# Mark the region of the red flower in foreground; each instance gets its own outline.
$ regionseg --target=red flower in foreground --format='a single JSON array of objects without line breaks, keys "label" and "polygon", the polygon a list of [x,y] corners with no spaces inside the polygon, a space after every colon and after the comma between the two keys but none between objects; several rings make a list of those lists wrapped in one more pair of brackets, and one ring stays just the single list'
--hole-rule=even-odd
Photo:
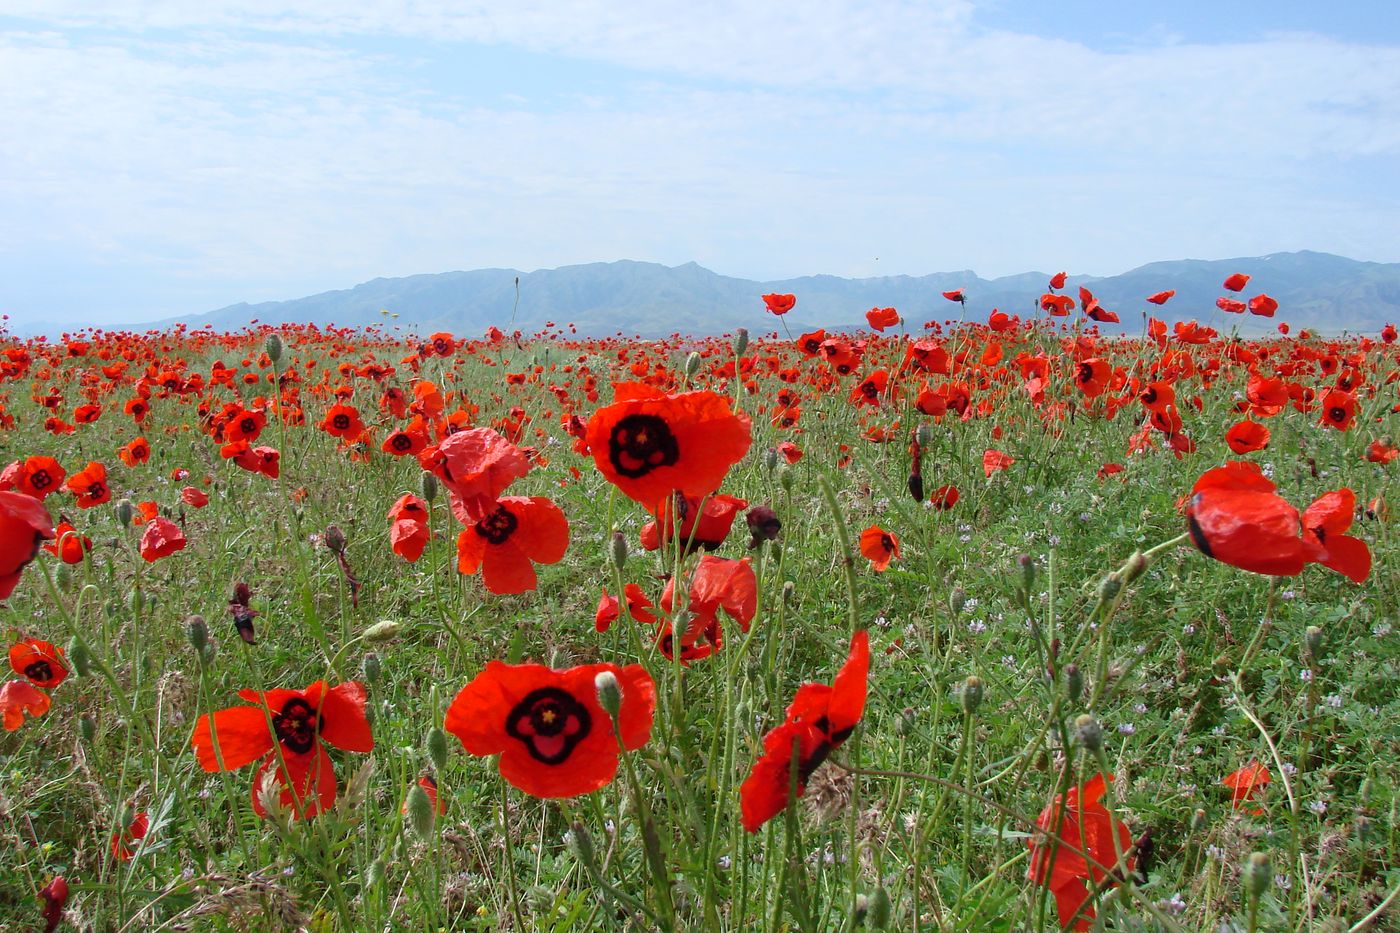
[{"label": "red flower in foreground", "polygon": [[891,561],[900,555],[899,539],[894,534],[885,531],[878,526],[871,526],[862,532],[859,543],[860,551],[871,563],[873,569],[877,572],[882,572],[887,569]]},{"label": "red flower in foreground", "polygon": [[491,512],[495,501],[516,479],[525,475],[532,468],[529,460],[517,446],[490,428],[481,427],[459,431],[448,437],[435,447],[425,450],[420,459],[424,468],[434,472],[448,488],[459,508],[474,520]]},{"label": "red flower in foreground", "polygon": [[53,525],[48,513],[40,501],[21,492],[0,492],[0,599],[7,599],[18,584],[23,569],[37,554],[42,543],[55,537]]},{"label": "red flower in foreground", "polygon": [[1303,512],[1301,519],[1304,537],[1325,548],[1327,555],[1320,563],[1358,583],[1364,582],[1369,575],[1372,561],[1366,542],[1344,533],[1351,527],[1356,512],[1356,499],[1352,490],[1344,488],[1322,495]]},{"label": "red flower in foreground", "polygon": [[[1271,781],[1271,774],[1267,768],[1256,760],[1251,760],[1248,764],[1226,776],[1220,783],[1232,791],[1232,806],[1236,809],[1240,809],[1242,804],[1260,795]],[[1255,815],[1262,813],[1262,809],[1253,810]]]},{"label": "red flower in foreground", "polygon": [[66,476],[66,471],[54,458],[46,456],[30,456],[20,465],[14,480],[14,488],[41,500],[60,488]]},{"label": "red flower in foreground", "polygon": [[63,488],[72,493],[76,498],[78,507],[85,509],[106,503],[111,497],[111,491],[107,483],[107,473],[104,465],[98,462],[91,462],[81,471],[69,476]]},{"label": "red flower in foreground", "polygon": [[767,311],[778,316],[785,314],[795,306],[796,299],[794,294],[782,294],[770,293],[762,296]]},{"label": "red flower in foreground", "polygon": [[178,524],[164,517],[158,515],[147,524],[141,538],[139,547],[141,556],[148,562],[153,562],[183,549],[186,545],[186,539]]},{"label": "red flower in foreground", "polygon": [[146,836],[149,830],[149,816],[144,810],[136,814],[124,830],[112,833],[111,850],[113,857],[121,861],[128,861],[133,857],[135,848]]},{"label": "red flower in foreground", "polygon": [[[1101,802],[1106,789],[1105,775],[1099,773],[1084,786],[1070,789],[1042,811],[1036,825],[1050,836],[1035,834],[1027,841],[1032,853],[1028,879],[1050,889],[1056,900],[1057,910],[1062,928],[1068,927],[1072,918],[1078,915],[1073,928],[1077,930],[1090,930],[1095,911],[1084,904],[1090,898],[1087,882],[1096,886],[1108,877],[1104,867],[1114,867],[1118,856],[1112,836],[1118,834],[1118,848],[1126,852],[1132,845],[1131,835],[1125,825],[1113,819]],[[1129,857],[1126,868],[1131,869],[1136,859]]]},{"label": "red flower in foreground", "polygon": [[708,390],[669,395],[637,383],[621,383],[615,386],[616,402],[595,412],[587,424],[586,439],[598,470],[623,493],[645,507],[654,508],[676,490],[691,498],[706,496],[718,489],[730,467],[744,457],[751,443],[751,423],[745,415],[733,412],[729,399]]},{"label": "red flower in foreground", "polygon": [[35,687],[27,680],[10,680],[0,687],[0,721],[7,732],[16,731],[23,725],[25,714],[36,718],[45,714],[49,709],[51,704],[49,696]]},{"label": "red flower in foreground", "polygon": [[468,525],[458,536],[458,571],[469,576],[480,571],[487,590],[496,594],[516,594],[533,590],[538,582],[533,563],[554,564],[563,558],[569,544],[569,526],[563,512],[547,497],[504,497],[496,502],[493,510],[474,522],[459,514]]},{"label": "red flower in foreground", "polygon": [[259,791],[265,774],[272,768],[281,787],[281,805],[296,815],[309,818],[334,804],[337,793],[335,777],[325,743],[346,751],[371,752],[375,744],[365,712],[366,693],[362,684],[350,681],[328,690],[320,680],[302,690],[276,689],[262,693],[251,689],[239,691],[240,698],[253,705],[233,707],[199,717],[191,742],[205,772],[237,770],[262,758],[252,783],[252,805],[259,816],[267,815]]},{"label": "red flower in foreground", "polygon": [[851,734],[863,715],[868,687],[869,655],[868,633],[863,630],[854,634],[847,658],[831,686],[806,682],[799,688],[787,710],[786,721],[765,735],[763,753],[740,788],[742,823],[748,832],[754,832],[788,806],[791,772],[795,766],[797,773],[797,797],[801,797],[812,774]]},{"label": "red flower in foreground", "polygon": [[1186,516],[1191,540],[1203,554],[1241,569],[1262,574],[1291,576],[1299,574],[1308,562],[1320,562],[1326,558],[1326,551],[1319,545],[1300,536],[1299,513],[1287,501],[1275,494],[1275,486],[1253,463],[1231,462],[1222,467],[1209,470],[1197,480],[1187,501]]},{"label": "red flower in foreground", "polygon": [[45,922],[44,933],[53,933],[62,921],[64,909],[69,893],[67,882],[62,876],[57,876],[38,893],[44,902],[41,914]]},{"label": "red flower in foreground", "polygon": [[619,748],[612,721],[598,701],[597,676],[605,671],[615,676],[622,696],[617,727],[626,750],[641,749],[650,738],[655,707],[655,688],[651,677],[641,665],[592,664],[556,671],[537,664],[512,665],[494,660],[459,692],[447,710],[444,728],[459,739],[468,753],[479,756],[498,755],[501,777],[529,795],[544,798],[573,797],[601,789],[614,779],[618,766]]},{"label": "red flower in foreground", "polygon": [[30,638],[12,645],[8,653],[10,664],[13,671],[27,678],[34,686],[50,690],[62,683],[69,673],[63,649],[49,642]]}]

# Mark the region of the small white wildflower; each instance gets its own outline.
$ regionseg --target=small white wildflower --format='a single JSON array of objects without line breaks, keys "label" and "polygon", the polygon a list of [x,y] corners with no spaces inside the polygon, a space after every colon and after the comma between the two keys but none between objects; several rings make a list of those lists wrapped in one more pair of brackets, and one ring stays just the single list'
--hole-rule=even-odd
[{"label": "small white wildflower", "polygon": [[1325,704],[1332,708],[1340,708],[1343,704],[1343,697],[1338,694],[1329,694],[1324,699]]},{"label": "small white wildflower", "polygon": [[1179,893],[1174,893],[1168,898],[1157,902],[1157,907],[1164,912],[1175,916],[1184,913],[1187,908],[1187,904]]},{"label": "small white wildflower", "polygon": [[1328,804],[1325,800],[1317,799],[1308,804],[1308,809],[1313,813],[1319,815],[1325,814],[1328,809]]},{"label": "small white wildflower", "polygon": [[1148,712],[1148,706],[1144,703],[1138,703],[1133,706],[1134,712],[1140,715],[1144,714]]},{"label": "small white wildflower", "polygon": [[1297,767],[1290,762],[1284,762],[1282,765],[1281,770],[1285,773],[1291,776],[1297,773]]},{"label": "small white wildflower", "polygon": [[1193,624],[1186,624],[1183,629],[1183,634],[1187,636],[1193,636],[1196,632],[1196,626]]},{"label": "small white wildflower", "polygon": [[1300,679],[1304,682],[1311,682],[1313,679],[1313,670],[1306,668],[1299,672]]},{"label": "small white wildflower", "polygon": [[1121,734],[1126,736],[1135,734],[1135,726],[1131,723],[1122,723],[1117,726],[1117,731]]}]

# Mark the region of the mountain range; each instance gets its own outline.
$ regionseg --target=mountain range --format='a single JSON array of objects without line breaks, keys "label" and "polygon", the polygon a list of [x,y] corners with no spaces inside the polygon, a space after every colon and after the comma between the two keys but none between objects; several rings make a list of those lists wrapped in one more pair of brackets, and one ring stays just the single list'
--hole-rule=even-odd
[{"label": "mountain range", "polygon": [[[957,318],[961,309],[941,296],[944,291],[963,289],[968,319],[984,320],[993,308],[1028,316],[1047,287],[1050,274],[1035,271],[986,280],[971,271],[849,279],[826,274],[763,282],[720,275],[693,262],[678,266],[626,260],[526,272],[509,269],[486,269],[375,279],[350,288],[284,301],[236,304],[207,313],[161,321],[159,327],[179,322],[221,330],[238,329],[255,320],[266,323],[301,322],[347,326],[383,325],[476,336],[491,326],[533,333],[547,324],[574,324],[581,335],[719,334],[743,326],[757,333],[779,326],[760,298],[765,293],[796,294],[796,306],[784,319],[793,332],[819,327],[864,326],[864,313],[872,307],[896,307],[914,332],[926,321]],[[1169,320],[1197,319],[1223,330],[1237,326],[1244,333],[1271,331],[1280,321],[1326,333],[1378,331],[1386,322],[1400,321],[1400,263],[1364,262],[1321,252],[1302,251],[1246,258],[1154,262],[1112,277],[1070,275],[1063,291],[1074,297],[1081,285],[1090,289],[1104,308],[1119,313],[1123,330],[1140,331],[1144,312]],[[1244,300],[1263,291],[1280,303],[1275,319],[1221,313],[1214,303],[1222,294]],[[1252,277],[1238,295],[1222,290],[1223,279],[1236,272]],[[1148,294],[1174,289],[1177,295],[1161,308],[1144,302]]]}]

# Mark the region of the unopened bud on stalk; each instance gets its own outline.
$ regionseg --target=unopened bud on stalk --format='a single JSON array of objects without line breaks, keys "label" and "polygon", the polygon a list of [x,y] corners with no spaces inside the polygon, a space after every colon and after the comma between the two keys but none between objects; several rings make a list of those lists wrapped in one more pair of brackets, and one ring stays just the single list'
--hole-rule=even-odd
[{"label": "unopened bud on stalk", "polygon": [[960,586],[955,586],[950,592],[948,600],[948,606],[951,614],[955,617],[962,612],[968,601],[968,595],[964,589]]},{"label": "unopened bud on stalk", "polygon": [[745,328],[741,327],[736,330],[733,342],[733,346],[736,356],[742,356],[747,349],[749,344],[749,331]]},{"label": "unopened bud on stalk", "polygon": [[85,714],[79,717],[79,734],[85,745],[91,745],[95,740],[97,733],[97,725],[95,721],[91,716]]},{"label": "unopened bud on stalk", "polygon": [[779,480],[780,484],[785,491],[790,493],[795,485],[797,477],[794,471],[789,467],[782,470],[779,474]]},{"label": "unopened bud on stalk", "polygon": [[892,908],[891,900],[887,891],[883,886],[878,886],[869,894],[866,922],[873,929],[888,929],[891,920]]},{"label": "unopened bud on stalk", "polygon": [[620,571],[624,568],[628,557],[628,544],[625,535],[620,531],[614,530],[609,541],[609,557],[613,566]]},{"label": "unopened bud on stalk", "polygon": [[927,448],[931,443],[933,439],[933,432],[931,426],[925,422],[919,424],[915,432],[915,438],[917,443],[923,448]]},{"label": "unopened bud on stalk", "polygon": [[1109,602],[1117,597],[1122,588],[1122,577],[1115,571],[1108,574],[1101,580],[1098,590],[1098,597],[1101,602]]},{"label": "unopened bud on stalk", "polygon": [[379,681],[382,673],[381,660],[377,653],[371,652],[364,655],[362,662],[362,670],[366,683],[372,685]]},{"label": "unopened bud on stalk", "polygon": [[1094,716],[1087,714],[1083,714],[1076,718],[1074,725],[1076,738],[1084,748],[1092,752],[1096,753],[1102,749],[1103,743],[1103,736],[1102,727]]},{"label": "unopened bud on stalk", "polygon": [[364,634],[365,641],[372,644],[386,644],[395,640],[402,628],[401,623],[391,620],[381,620],[368,628]]},{"label": "unopened bud on stalk", "polygon": [[428,471],[423,471],[420,478],[420,488],[424,499],[431,504],[436,499],[439,489],[439,481],[436,475]]},{"label": "unopened bud on stalk", "polygon": [[428,839],[432,835],[435,816],[432,803],[426,791],[420,784],[415,782],[409,789],[404,806],[411,831],[420,839]]},{"label": "unopened bud on stalk", "polygon": [[1246,891],[1251,901],[1256,900],[1262,896],[1268,889],[1272,880],[1270,862],[1267,853],[1261,852],[1255,852],[1250,854],[1244,868],[1243,875],[1243,880]]},{"label": "unopened bud on stalk", "polygon": [[766,471],[771,474],[777,467],[779,463],[779,454],[776,448],[769,447],[765,452],[763,460],[763,464]]},{"label": "unopened bud on stalk", "polygon": [[1200,833],[1206,828],[1207,822],[1207,815],[1205,809],[1197,808],[1194,812],[1190,821],[1190,830],[1194,833]]},{"label": "unopened bud on stalk", "polygon": [[1017,559],[1017,564],[1019,568],[1021,576],[1021,587],[1028,596],[1033,588],[1036,572],[1036,567],[1034,559],[1029,555],[1022,554]]},{"label": "unopened bud on stalk", "polygon": [[134,515],[134,506],[130,499],[122,498],[117,501],[114,506],[114,510],[118,525],[124,528],[129,527],[132,523]]},{"label": "unopened bud on stalk", "polygon": [[782,598],[785,605],[790,606],[794,604],[796,600],[796,587],[793,581],[789,580],[784,582],[782,590]]},{"label": "unopened bud on stalk", "polygon": [[1307,652],[1310,657],[1317,657],[1318,653],[1322,646],[1323,638],[1323,633],[1320,627],[1313,625],[1306,628],[1304,636],[1304,642]]},{"label": "unopened bud on stalk", "polygon": [[273,363],[279,362],[283,353],[283,342],[279,334],[272,333],[265,338],[264,345],[264,352]]},{"label": "unopened bud on stalk", "polygon": [[435,769],[440,772],[445,769],[448,755],[448,743],[445,731],[435,726],[427,733],[426,744],[428,756]]},{"label": "unopened bud on stalk", "polygon": [[198,656],[202,657],[208,642],[208,628],[204,619],[198,615],[190,615],[186,620],[186,633],[188,641]]},{"label": "unopened bud on stalk", "polygon": [[687,379],[693,378],[698,371],[701,365],[702,359],[700,355],[697,351],[692,351],[687,355],[684,365],[684,372]]},{"label": "unopened bud on stalk", "polygon": [[569,836],[570,845],[580,862],[592,873],[597,869],[596,852],[593,842],[585,824],[576,820],[570,825]]},{"label": "unopened bud on stalk", "polygon": [[1082,695],[1084,680],[1082,671],[1077,664],[1070,663],[1063,670],[1067,697],[1072,705],[1077,703]]},{"label": "unopened bud on stalk", "polygon": [[91,673],[91,656],[85,642],[74,636],[67,645],[67,655],[74,671],[81,677],[88,677]]},{"label": "unopened bud on stalk", "polygon": [[965,681],[962,688],[960,698],[963,712],[970,716],[975,714],[983,699],[984,689],[983,681],[978,676],[969,676]]},{"label": "unopened bud on stalk", "polygon": [[598,673],[595,677],[595,683],[599,704],[609,715],[615,719],[620,715],[620,708],[622,700],[620,685],[616,676],[612,671],[605,670]]},{"label": "unopened bud on stalk", "polygon": [[325,545],[331,552],[338,555],[342,554],[345,550],[347,542],[344,532],[336,525],[332,524],[326,528],[323,539]]},{"label": "unopened bud on stalk", "polygon": [[1149,560],[1139,551],[1134,551],[1125,563],[1121,571],[1124,582],[1131,583],[1143,575],[1149,567]]},{"label": "unopened bud on stalk", "polygon": [[382,881],[384,876],[384,863],[382,859],[375,859],[366,868],[364,874],[364,887],[371,888]]}]

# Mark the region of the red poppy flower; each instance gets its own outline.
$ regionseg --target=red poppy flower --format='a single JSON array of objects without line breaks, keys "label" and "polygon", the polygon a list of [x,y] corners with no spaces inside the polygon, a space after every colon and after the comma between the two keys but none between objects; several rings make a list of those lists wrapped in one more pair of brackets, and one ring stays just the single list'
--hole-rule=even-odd
[{"label": "red poppy flower", "polygon": [[434,448],[425,449],[420,456],[420,463],[442,480],[454,498],[454,511],[462,511],[469,518],[484,516],[493,510],[495,500],[517,479],[525,475],[531,467],[529,460],[517,446],[491,428],[481,427],[458,431],[446,438]]},{"label": "red poppy flower", "polygon": [[94,404],[86,404],[76,408],[74,412],[74,422],[80,424],[91,424],[96,422],[100,417],[102,413],[102,409],[100,405]]},{"label": "red poppy flower", "polygon": [[1067,273],[1062,271],[1052,276],[1049,282],[1049,289],[1056,290],[1064,288],[1067,280]]},{"label": "red poppy flower", "polygon": [[40,501],[22,493],[5,491],[0,493],[0,599],[7,599],[18,584],[22,570],[37,554],[42,543],[55,537],[52,521]]},{"label": "red poppy flower", "polygon": [[266,414],[261,411],[245,410],[236,413],[224,426],[224,440],[229,442],[246,441],[251,444],[256,441],[266,424]]},{"label": "red poppy flower", "polygon": [[183,549],[186,545],[186,539],[178,524],[158,515],[147,524],[141,539],[139,548],[141,556],[148,562],[153,562]]},{"label": "red poppy flower", "polygon": [[803,454],[801,448],[791,442],[785,441],[779,443],[776,448],[779,453],[789,465],[793,464],[802,458]]},{"label": "red poppy flower", "polygon": [[138,437],[118,449],[118,458],[129,467],[148,462],[150,457],[150,446],[144,437]]},{"label": "red poppy flower", "polygon": [[[1038,884],[1048,887],[1055,898],[1062,928],[1067,927],[1071,918],[1078,914],[1074,930],[1089,930],[1095,913],[1092,907],[1081,906],[1089,899],[1089,883],[1097,886],[1108,877],[1103,866],[1115,867],[1118,849],[1125,851],[1132,846],[1131,834],[1123,823],[1113,819],[1101,802],[1106,789],[1105,775],[1098,774],[1082,787],[1071,788],[1042,811],[1036,825],[1050,836],[1035,834],[1028,839],[1031,855],[1028,878]],[[1131,869],[1137,859],[1129,857],[1126,868]],[[1113,839],[1115,832],[1118,836],[1117,848]]]},{"label": "red poppy flower", "polygon": [[14,478],[14,489],[41,500],[61,487],[67,473],[54,458],[46,456],[32,456],[24,460]]},{"label": "red poppy flower", "polygon": [[44,933],[53,933],[62,922],[64,910],[69,893],[67,882],[62,876],[57,876],[38,893],[44,902],[41,915],[45,922]]},{"label": "red poppy flower", "polygon": [[599,600],[595,613],[595,630],[600,634],[605,633],[620,616],[620,606],[618,597],[610,595],[605,587]]},{"label": "red poppy flower", "polygon": [[357,410],[352,405],[338,404],[331,407],[319,425],[322,430],[333,436],[346,441],[354,441],[364,432],[365,427]]},{"label": "red poppy flower", "polygon": [[53,689],[63,682],[69,674],[63,649],[46,641],[31,639],[13,644],[8,651],[11,668],[28,679],[34,686],[46,689]]},{"label": "red poppy flower", "polygon": [[1251,277],[1248,275],[1240,273],[1236,273],[1231,275],[1224,280],[1223,287],[1228,290],[1238,292],[1244,289]]},{"label": "red poppy flower", "polygon": [[[1221,784],[1232,790],[1232,807],[1239,809],[1246,802],[1260,796],[1271,781],[1271,772],[1257,760],[1251,760],[1248,764],[1233,772],[1222,779]],[[1254,811],[1256,815],[1263,813],[1262,808]]]},{"label": "red poppy flower", "polygon": [[412,494],[404,494],[388,511],[388,518],[393,522],[390,533],[391,547],[394,552],[409,562],[417,562],[431,538],[431,533],[428,526],[429,513],[427,503],[419,497]]},{"label": "red poppy flower", "polygon": [[615,386],[616,403],[597,410],[588,422],[586,438],[597,468],[623,493],[645,507],[652,508],[676,491],[694,499],[716,492],[730,467],[744,457],[751,443],[751,423],[745,415],[733,412],[728,398],[706,390],[669,396],[640,383],[620,383]]},{"label": "red poppy flower", "polygon": [[1145,299],[1149,302],[1158,305],[1163,305],[1177,293],[1173,290],[1166,290],[1154,294]]},{"label": "red poppy flower", "polygon": [[942,292],[942,296],[947,300],[966,304],[966,299],[963,289],[956,289]]},{"label": "red poppy flower", "polygon": [[[562,559],[569,544],[569,525],[564,513],[547,497],[504,497],[496,502],[493,510],[471,523],[460,533],[457,543],[459,572],[470,576],[480,571],[487,590],[496,594],[516,594],[533,590],[538,582],[533,563],[552,564]],[[470,519],[459,515],[465,523]]]},{"label": "red poppy flower", "polygon": [[1274,493],[1275,485],[1264,476],[1256,464],[1232,461],[1222,467],[1209,470],[1197,480],[1187,501],[1186,516],[1191,540],[1204,555],[1245,570],[1262,574],[1291,576],[1299,574],[1307,563],[1325,559],[1326,553],[1322,547],[1301,537],[1299,515],[1292,505]]},{"label": "red poppy flower", "polygon": [[[656,550],[676,537],[692,551],[697,549],[714,550],[720,547],[728,535],[737,514],[747,507],[748,501],[727,495],[717,494],[705,498],[702,508],[700,499],[677,494],[662,500],[655,512],[655,519],[642,527],[639,540],[645,550]],[[678,511],[680,516],[680,527],[677,533],[674,517]]]},{"label": "red poppy flower", "polygon": [[1390,463],[1400,456],[1400,448],[1387,439],[1379,439],[1372,442],[1367,449],[1365,455],[1366,460],[1373,463],[1384,464]]},{"label": "red poppy flower", "polygon": [[867,321],[874,330],[882,332],[888,327],[892,327],[900,324],[900,317],[896,309],[892,308],[873,308],[866,313]]},{"label": "red poppy flower", "polygon": [[1268,445],[1270,438],[1270,431],[1263,425],[1250,420],[1244,420],[1234,425],[1227,431],[1225,438],[1228,445],[1236,454],[1243,454],[1254,451],[1265,449]]},{"label": "red poppy flower", "polygon": [[365,712],[366,693],[362,683],[348,682],[327,690],[320,680],[301,690],[276,689],[263,693],[253,690],[239,691],[240,698],[253,705],[233,707],[199,717],[191,742],[202,767],[208,772],[237,770],[262,758],[252,784],[252,803],[257,815],[266,816],[259,791],[264,775],[273,767],[281,790],[281,805],[299,816],[311,817],[334,804],[337,791],[333,769],[325,744],[347,751],[372,752],[374,741]]},{"label": "red poppy flower", "polygon": [[111,499],[111,490],[107,483],[107,473],[104,465],[98,462],[90,462],[83,470],[68,477],[63,488],[75,495],[77,507],[85,509],[106,503]]},{"label": "red poppy flower", "polygon": [[1248,309],[1251,314],[1259,316],[1272,317],[1279,307],[1278,302],[1266,294],[1262,293],[1251,298],[1248,303]]},{"label": "red poppy flower", "polygon": [[1345,488],[1322,495],[1303,512],[1301,519],[1304,537],[1325,548],[1327,555],[1320,563],[1358,583],[1364,582],[1369,575],[1372,561],[1370,551],[1363,540],[1344,534],[1352,525],[1356,509],[1356,499],[1352,489]]},{"label": "red poppy flower", "polygon": [[935,508],[941,510],[951,509],[960,499],[960,493],[956,486],[950,485],[945,485],[933,490],[929,497],[930,504]]},{"label": "red poppy flower", "polygon": [[1246,303],[1224,296],[1217,298],[1216,304],[1219,309],[1227,313],[1238,314],[1244,313],[1246,309]]},{"label": "red poppy flower", "polygon": [[125,829],[112,835],[111,850],[113,857],[121,861],[128,861],[134,856],[134,849],[146,836],[149,830],[149,821],[148,814],[144,811],[139,811]]},{"label": "red poppy flower", "polygon": [[0,719],[6,732],[16,731],[23,725],[25,714],[35,718],[43,715],[49,710],[51,703],[49,695],[36,688],[29,680],[10,680],[0,687]]},{"label": "red poppy flower", "polygon": [[181,498],[184,503],[194,508],[204,508],[209,502],[209,496],[204,492],[195,487],[187,486],[181,490]]},{"label": "red poppy flower", "polygon": [[751,834],[788,806],[791,771],[795,765],[797,772],[797,798],[803,796],[807,781],[828,756],[850,736],[862,717],[867,694],[870,656],[868,633],[862,629],[853,636],[848,656],[831,686],[806,682],[799,688],[787,709],[785,722],[765,735],[763,753],[740,788],[741,816],[744,827]]},{"label": "red poppy flower", "polygon": [[1342,431],[1350,430],[1359,408],[1356,398],[1352,395],[1339,389],[1332,389],[1325,394],[1322,400],[1322,414],[1321,423]]},{"label": "red poppy flower", "polygon": [[784,315],[794,307],[796,299],[794,294],[776,294],[770,293],[762,296],[767,311],[778,316]]},{"label": "red poppy flower", "polygon": [[650,738],[655,707],[655,688],[651,677],[642,665],[591,664],[558,671],[536,664],[513,665],[493,661],[459,692],[447,710],[444,728],[459,738],[469,755],[499,755],[499,771],[505,780],[525,793],[542,798],[573,797],[601,789],[614,779],[618,766],[619,745],[610,717],[599,703],[596,678],[605,671],[614,675],[622,696],[617,727],[626,750],[641,749]]},{"label": "red poppy flower", "polygon": [[[431,810],[436,816],[444,816],[447,812],[447,801],[440,799],[438,782],[431,774],[426,772],[420,775],[416,783],[424,792],[428,799]],[[407,799],[401,809],[403,814],[407,816]]]},{"label": "red poppy flower", "polygon": [[885,572],[892,560],[899,557],[900,553],[899,539],[893,533],[887,532],[877,526],[871,526],[862,532],[859,543],[860,551],[871,563],[873,569],[878,572]]},{"label": "red poppy flower", "polygon": [[43,545],[45,551],[58,557],[65,564],[77,564],[82,562],[84,555],[92,550],[92,540],[88,537],[79,535],[73,525],[63,520],[55,529],[55,542]]},{"label": "red poppy flower", "polygon": [[1006,469],[1015,463],[1015,459],[1006,453],[993,449],[989,449],[984,452],[983,459],[984,475],[989,478],[995,473]]}]

